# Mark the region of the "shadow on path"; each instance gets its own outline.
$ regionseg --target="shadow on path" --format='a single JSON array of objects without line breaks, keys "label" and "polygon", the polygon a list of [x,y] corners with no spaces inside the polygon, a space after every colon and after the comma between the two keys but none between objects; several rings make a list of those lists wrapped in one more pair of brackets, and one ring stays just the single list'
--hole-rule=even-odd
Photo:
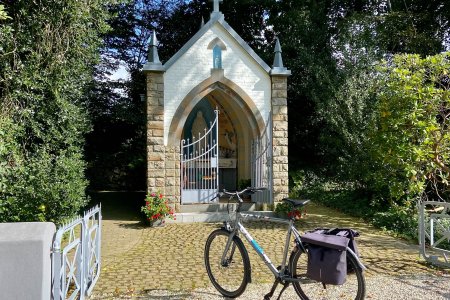
[{"label": "shadow on path", "polygon": [[90,206],[101,203],[102,207],[102,212],[103,220],[110,220],[133,221],[140,221],[140,207],[143,205],[145,197],[145,192],[128,192],[106,191],[101,191],[99,192],[94,192],[90,193],[91,201],[89,205]]},{"label": "shadow on path", "polygon": [[[95,289],[95,293],[101,300],[105,294],[107,298],[117,294],[123,296],[128,294],[141,296],[144,292],[146,298],[131,298],[136,299],[209,299],[214,298],[208,289],[191,297],[188,292],[211,286],[204,267],[203,257],[205,241],[212,230],[221,226],[220,223],[169,224],[161,228],[148,228],[140,222],[140,207],[143,203],[144,193],[101,192],[92,196],[93,200],[102,203],[103,220],[102,233],[102,267],[100,279]],[[312,203],[307,208],[308,215],[296,224],[301,232],[318,227],[347,227],[357,229],[361,234],[357,241],[363,263],[368,267],[366,280],[369,285],[378,283],[380,276],[397,277],[400,285],[414,288],[417,283],[406,281],[407,276],[423,274],[429,278],[435,275],[435,270],[431,269],[420,260],[418,245],[389,236],[358,219]],[[283,225],[264,222],[245,223],[248,230],[276,265],[281,262],[286,229]],[[273,281],[273,276],[248,244],[244,242],[249,253],[252,266],[252,277],[254,283],[265,284]],[[430,283],[430,288],[435,289],[434,283]],[[130,299],[124,297],[116,299]]]}]

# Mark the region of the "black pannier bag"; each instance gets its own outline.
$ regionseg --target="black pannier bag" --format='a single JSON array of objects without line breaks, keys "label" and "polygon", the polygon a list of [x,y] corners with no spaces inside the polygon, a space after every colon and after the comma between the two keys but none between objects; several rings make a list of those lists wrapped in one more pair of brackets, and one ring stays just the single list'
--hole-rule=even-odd
[{"label": "black pannier bag", "polygon": [[308,243],[308,254],[307,277],[314,280],[325,284],[340,285],[345,284],[347,273],[347,269],[346,250],[349,242],[348,238],[340,236],[330,235],[314,232],[308,232],[301,236],[301,238],[304,243]]},{"label": "black pannier bag", "polygon": [[[352,229],[346,228],[334,228],[330,229],[322,228],[316,228],[316,229],[311,232],[313,232],[328,235],[334,235],[348,238],[349,242],[348,247],[355,253],[357,258],[359,258],[359,254],[358,249],[355,238],[360,236],[358,235],[361,235],[356,231]],[[347,272],[350,273],[354,272],[353,267],[348,261],[347,266]]]}]

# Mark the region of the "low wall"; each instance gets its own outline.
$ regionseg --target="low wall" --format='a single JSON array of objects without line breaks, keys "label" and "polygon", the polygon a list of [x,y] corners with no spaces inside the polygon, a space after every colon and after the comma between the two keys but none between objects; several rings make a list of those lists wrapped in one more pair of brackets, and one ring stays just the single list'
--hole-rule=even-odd
[{"label": "low wall", "polygon": [[34,300],[41,299],[50,300],[51,294],[51,253],[52,243],[56,228],[53,223],[29,222],[31,223],[0,223],[0,299],[23,300]]}]

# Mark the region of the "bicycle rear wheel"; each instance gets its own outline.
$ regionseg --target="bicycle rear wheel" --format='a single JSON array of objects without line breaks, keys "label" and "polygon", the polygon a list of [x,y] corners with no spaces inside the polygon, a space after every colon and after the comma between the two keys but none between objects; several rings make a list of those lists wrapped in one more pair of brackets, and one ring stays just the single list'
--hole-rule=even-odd
[{"label": "bicycle rear wheel", "polygon": [[222,259],[230,233],[224,229],[219,229],[212,232],[206,241],[204,257],[206,269],[209,277],[214,286],[222,295],[231,298],[239,297],[244,291],[250,279],[250,263],[248,255],[242,241],[236,235],[233,239],[232,244],[225,256],[225,260],[223,262]]},{"label": "bicycle rear wheel", "polygon": [[[294,289],[298,295],[302,300],[325,299],[341,299],[362,300],[365,296],[365,281],[363,273],[356,260],[348,251],[346,257],[349,267],[354,270],[347,275],[346,282],[342,285],[330,285],[328,284],[325,286],[320,282],[315,281],[306,277],[307,266],[308,262],[308,255],[304,253],[301,249],[297,248],[291,255],[289,265],[292,276],[301,280],[298,282],[293,282]],[[305,248],[308,253],[308,248],[306,244]]]}]

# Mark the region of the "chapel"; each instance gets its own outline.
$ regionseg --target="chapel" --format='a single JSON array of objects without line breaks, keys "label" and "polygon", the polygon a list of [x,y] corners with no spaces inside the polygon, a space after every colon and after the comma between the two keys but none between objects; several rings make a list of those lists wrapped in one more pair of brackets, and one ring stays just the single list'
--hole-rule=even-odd
[{"label": "chapel", "polygon": [[287,79],[291,72],[283,66],[280,42],[276,38],[273,63],[271,67],[259,57],[225,20],[225,16],[220,10],[219,0],[213,0],[213,10],[209,20],[176,54],[163,64],[159,59],[157,35],[154,30],[150,41],[148,59],[142,70],[146,74],[147,136],[147,192],[161,191],[179,211],[180,207],[193,204],[209,205],[217,201],[217,193],[224,189],[232,191],[248,186],[267,187],[268,191],[253,195],[249,202],[272,205],[288,195],[288,126],[287,103]]}]

